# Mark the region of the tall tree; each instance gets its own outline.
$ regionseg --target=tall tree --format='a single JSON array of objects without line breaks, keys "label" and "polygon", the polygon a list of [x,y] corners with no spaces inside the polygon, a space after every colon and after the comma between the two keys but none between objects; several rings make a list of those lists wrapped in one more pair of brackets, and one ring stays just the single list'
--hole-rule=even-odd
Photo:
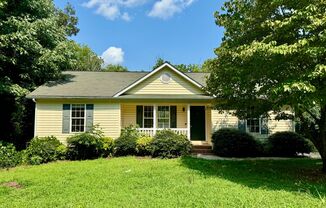
[{"label": "tall tree", "polygon": [[[195,64],[187,64],[189,65],[183,64],[175,64],[174,66],[179,70],[183,72],[203,72],[203,69],[201,65]],[[164,59],[160,58],[159,57],[156,61],[155,66],[154,64],[153,69],[156,69],[157,68],[166,62]]]},{"label": "tall tree", "polygon": [[228,0],[224,5],[221,12],[215,14],[217,24],[225,28],[224,38],[220,47],[215,50],[217,58],[209,64],[211,73],[207,85],[210,92],[220,99],[215,106],[220,109],[235,109],[238,116],[243,117],[249,117],[265,113],[269,110],[273,110],[279,114],[280,118],[290,116],[281,113],[282,108],[287,105],[292,107],[299,122],[303,124],[310,133],[310,138],[322,156],[323,164],[323,171],[326,172],[326,1],[322,0]]},{"label": "tall tree", "polygon": [[67,35],[76,34],[77,30],[75,26],[77,22],[69,20],[70,21],[62,21],[63,14],[68,16],[73,13],[71,9],[69,13],[56,9],[52,0],[2,0],[0,3],[0,95],[2,103],[6,106],[0,117],[0,125],[1,139],[13,142],[21,142],[27,139],[30,135],[24,134],[26,127],[32,132],[33,127],[28,127],[32,122],[28,119],[32,113],[28,109],[32,104],[25,99],[25,95],[36,87],[50,80],[56,79],[60,77],[63,70],[71,69],[73,66],[74,53],[69,46]]},{"label": "tall tree", "polygon": [[81,45],[73,41],[69,41],[69,46],[74,53],[73,65],[71,69],[68,70],[81,71],[100,71],[102,70],[102,66],[104,61],[94,52],[86,45]]},{"label": "tall tree", "polygon": [[102,69],[102,71],[111,72],[126,72],[129,70],[125,67],[120,65],[114,65],[110,64],[106,66]]}]

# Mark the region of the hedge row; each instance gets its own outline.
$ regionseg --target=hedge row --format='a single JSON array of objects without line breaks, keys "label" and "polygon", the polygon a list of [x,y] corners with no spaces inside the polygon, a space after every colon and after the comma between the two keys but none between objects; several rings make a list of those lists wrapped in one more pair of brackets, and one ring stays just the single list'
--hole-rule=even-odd
[{"label": "hedge row", "polygon": [[191,144],[185,136],[177,134],[170,130],[163,130],[158,132],[154,138],[146,136],[140,134],[135,127],[130,126],[123,129],[119,138],[114,141],[112,138],[105,137],[101,131],[94,129],[90,132],[83,133],[72,136],[67,139],[67,146],[63,145],[58,139],[52,136],[48,137],[34,137],[29,143],[26,150],[18,152],[12,144],[4,143],[0,143],[0,168],[8,168],[16,166],[20,164],[29,164],[34,165],[51,162],[52,161],[68,159],[71,160],[78,160],[93,159],[103,157],[107,157],[112,155],[117,156],[126,156],[131,155],[148,156],[166,158],[172,158],[182,156],[190,153],[191,149]]},{"label": "hedge row", "polygon": [[278,132],[269,136],[265,142],[262,142],[256,139],[251,135],[245,132],[240,131],[237,129],[220,129],[213,134],[212,138],[213,146],[213,150],[216,155],[227,157],[262,157],[266,156],[273,157],[293,157],[298,156],[298,154],[309,153],[313,150],[313,146],[310,141],[298,134],[293,132]]}]

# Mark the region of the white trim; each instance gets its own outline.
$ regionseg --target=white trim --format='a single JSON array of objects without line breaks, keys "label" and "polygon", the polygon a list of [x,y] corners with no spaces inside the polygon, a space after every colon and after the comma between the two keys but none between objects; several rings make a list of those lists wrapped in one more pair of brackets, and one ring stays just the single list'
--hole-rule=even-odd
[{"label": "white trim", "polygon": [[34,137],[38,136],[37,135],[37,104],[35,99],[33,99],[33,100],[35,104],[34,120]]},{"label": "white trim", "polygon": [[188,104],[187,107],[187,136],[188,140],[191,140],[190,135],[190,121],[191,123],[190,118],[190,104]]},{"label": "white trim", "polygon": [[[75,133],[82,133],[86,132],[86,104],[78,103],[72,103],[74,104],[70,104],[70,122],[69,120],[70,124],[70,128],[69,130],[70,134]],[[72,105],[84,105],[84,131],[74,132],[72,132]]]},{"label": "white trim", "polygon": [[157,129],[157,119],[156,121],[157,117],[157,106],[158,105],[154,104],[153,115],[153,127],[154,131],[153,129],[154,133],[155,136]]},{"label": "white trim", "polygon": [[112,97],[118,97],[124,93],[137,85],[153,75],[154,74],[162,69],[167,66],[179,75],[181,76],[202,90],[203,86],[189,77],[183,73],[181,72],[170,64],[168,63],[164,63],[164,64],[155,69],[143,77],[132,84],[125,88],[119,92],[118,92]]}]

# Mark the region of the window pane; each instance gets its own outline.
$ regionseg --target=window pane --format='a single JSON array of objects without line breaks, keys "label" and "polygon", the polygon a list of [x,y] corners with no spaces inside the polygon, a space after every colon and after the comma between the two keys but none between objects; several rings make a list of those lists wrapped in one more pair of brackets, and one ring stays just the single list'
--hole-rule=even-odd
[{"label": "window pane", "polygon": [[247,119],[247,128],[249,131],[250,132],[255,133],[259,133],[260,131],[260,124],[259,119],[253,118],[255,119]]},{"label": "window pane", "polygon": [[74,132],[83,132],[84,130],[84,126],[85,120],[84,115],[85,117],[85,105],[83,104],[72,104],[71,121],[71,131]]},{"label": "window pane", "polygon": [[153,119],[144,119],[144,128],[153,128]]},{"label": "window pane", "polygon": [[158,106],[158,128],[170,128],[169,123],[170,125],[170,107],[168,106]]}]

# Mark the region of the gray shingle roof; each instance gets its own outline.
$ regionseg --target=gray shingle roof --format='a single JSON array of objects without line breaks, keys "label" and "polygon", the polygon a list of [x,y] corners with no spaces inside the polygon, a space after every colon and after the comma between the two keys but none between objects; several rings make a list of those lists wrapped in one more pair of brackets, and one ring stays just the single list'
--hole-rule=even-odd
[{"label": "gray shingle roof", "polygon": [[[27,96],[29,98],[110,98],[118,92],[122,90],[144,76],[150,72],[82,72],[70,71],[64,73],[67,78],[65,81],[47,83],[39,87]],[[208,76],[208,73],[186,73],[187,77],[188,76],[200,84],[205,86],[205,77]]]}]

